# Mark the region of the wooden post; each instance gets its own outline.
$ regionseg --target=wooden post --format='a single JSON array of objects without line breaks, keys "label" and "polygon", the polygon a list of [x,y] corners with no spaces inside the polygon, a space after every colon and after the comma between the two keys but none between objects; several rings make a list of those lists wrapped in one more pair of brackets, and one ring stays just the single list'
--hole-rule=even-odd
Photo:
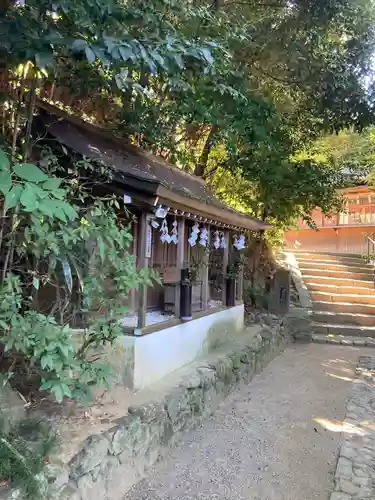
[{"label": "wooden post", "polygon": [[244,270],[242,265],[241,267],[238,274],[237,283],[237,300],[241,301],[243,300],[243,296],[244,278]]},{"label": "wooden post", "polygon": [[[177,251],[176,266],[178,270],[179,281],[181,278],[181,270],[184,265],[185,254],[184,256],[185,242],[185,219],[181,217],[178,221],[178,236]],[[175,315],[178,319],[180,316],[180,303],[181,289],[180,282],[176,284],[175,303]]]},{"label": "wooden post", "polygon": [[225,307],[226,303],[226,280],[225,276],[227,275],[229,259],[229,232],[227,231],[223,231],[225,244],[225,248],[223,250],[222,276],[222,303]]},{"label": "wooden post", "polygon": [[[134,265],[137,266],[137,261],[138,239],[138,220],[134,220],[132,224],[132,237],[133,235],[132,249],[134,260]],[[130,291],[129,304],[129,309],[133,314],[136,310],[136,291],[137,290],[133,289]]]},{"label": "wooden post", "polygon": [[207,243],[208,247],[204,257],[204,262],[202,272],[202,310],[206,310],[208,306],[209,294],[209,250],[211,238],[210,231],[210,225],[207,224],[208,238]]},{"label": "wooden post", "polygon": [[[142,212],[139,223],[139,236],[138,259],[138,268],[147,268],[149,264],[148,245],[148,234],[150,229],[148,217],[146,212]],[[141,329],[146,325],[146,318],[147,296],[147,287],[143,285],[139,287],[138,296],[138,319],[137,328],[134,332],[135,335],[141,335],[142,333]]]}]

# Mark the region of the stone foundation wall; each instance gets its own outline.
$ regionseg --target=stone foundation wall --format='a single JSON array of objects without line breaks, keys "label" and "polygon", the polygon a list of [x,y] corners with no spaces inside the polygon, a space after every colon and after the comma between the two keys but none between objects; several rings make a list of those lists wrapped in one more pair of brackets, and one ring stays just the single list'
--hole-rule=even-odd
[{"label": "stone foundation wall", "polygon": [[[66,465],[48,465],[45,476],[40,478],[48,500],[121,500],[127,491],[144,476],[150,466],[163,456],[183,432],[196,426],[204,418],[211,415],[228,394],[241,384],[250,382],[254,375],[262,370],[264,366],[284,348],[289,341],[290,335],[275,317],[267,325],[247,328],[238,341],[228,344],[184,369],[183,375],[178,378],[175,386],[163,392],[153,391],[155,396],[145,403],[128,409],[128,414],[118,421],[112,429],[99,435],[93,435],[82,444],[81,451]],[[13,491],[8,498],[22,500],[19,492]]]}]

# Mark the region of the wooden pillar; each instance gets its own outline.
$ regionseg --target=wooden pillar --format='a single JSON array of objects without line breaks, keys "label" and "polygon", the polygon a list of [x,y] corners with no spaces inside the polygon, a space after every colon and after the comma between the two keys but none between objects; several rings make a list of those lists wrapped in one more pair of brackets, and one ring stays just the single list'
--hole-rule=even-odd
[{"label": "wooden pillar", "polygon": [[211,238],[210,225],[207,225],[208,239],[207,243],[208,247],[206,252],[204,256],[204,260],[202,272],[202,310],[206,310],[208,306],[209,294],[209,250]]},{"label": "wooden pillar", "polygon": [[185,219],[181,217],[178,221],[178,235],[177,252],[176,265],[178,272],[179,282],[176,286],[175,301],[175,315],[178,319],[180,316],[180,302],[181,288],[180,284],[181,270],[184,265],[185,254],[184,256],[185,242]]},{"label": "wooden pillar", "polygon": [[[149,264],[149,260],[150,256],[149,252],[150,248],[148,243],[149,233],[151,230],[148,219],[147,212],[142,212],[139,222],[139,235],[138,258],[138,268],[147,268]],[[138,297],[138,323],[134,333],[137,335],[142,335],[141,329],[145,326],[146,322],[147,293],[147,286],[139,286]]]},{"label": "wooden pillar", "polygon": [[237,281],[237,300],[241,301],[243,300],[243,296],[244,278],[244,270],[242,265],[241,268],[239,271]]},{"label": "wooden pillar", "polygon": [[[138,242],[138,220],[134,220],[132,224],[132,234],[133,238],[132,247],[132,251],[134,259],[134,266],[137,266],[137,262]],[[130,291],[129,304],[129,309],[133,314],[136,310],[136,291],[137,290],[133,289]]]},{"label": "wooden pillar", "polygon": [[225,248],[223,250],[222,277],[223,275],[222,282],[222,303],[225,307],[226,303],[226,277],[228,269],[229,257],[229,232],[227,231],[223,231],[225,244]]}]

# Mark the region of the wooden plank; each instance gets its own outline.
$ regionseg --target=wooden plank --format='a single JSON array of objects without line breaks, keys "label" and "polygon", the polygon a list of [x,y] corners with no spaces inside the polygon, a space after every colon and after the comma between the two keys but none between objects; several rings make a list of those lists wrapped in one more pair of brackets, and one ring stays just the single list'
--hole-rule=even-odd
[{"label": "wooden plank", "polygon": [[180,282],[181,276],[180,270],[177,266],[175,267],[168,267],[164,269],[163,276],[163,280],[164,284],[176,284]]},{"label": "wooden plank", "polygon": [[[177,251],[176,266],[178,270],[179,275],[181,275],[181,269],[183,268],[184,264],[185,257],[184,253],[185,243],[185,219],[181,217],[178,221],[178,236]],[[180,284],[176,285],[175,302],[175,314],[178,319],[180,316],[180,299],[181,291]],[[180,283],[180,277],[179,280]]]},{"label": "wooden plank", "polygon": [[208,249],[211,241],[211,229],[209,224],[206,227],[208,231],[208,239],[207,244],[208,246],[207,251],[204,256],[204,260],[202,272],[202,309],[205,310],[208,308],[209,294],[210,296],[209,285],[209,253]]},{"label": "wooden plank", "polygon": [[[149,264],[148,250],[149,250],[148,240],[149,232],[149,222],[148,217],[146,212],[142,212],[139,222],[139,235],[138,258],[138,268],[147,268]],[[138,293],[138,320],[137,329],[134,333],[140,335],[141,333],[141,329],[145,326],[146,322],[147,293],[147,286],[140,286]]]},{"label": "wooden plank", "polygon": [[226,282],[225,277],[227,273],[228,264],[229,260],[229,232],[227,231],[223,231],[224,235],[225,247],[223,250],[223,255],[222,272],[223,280],[222,299],[222,303],[225,307],[226,303]]}]

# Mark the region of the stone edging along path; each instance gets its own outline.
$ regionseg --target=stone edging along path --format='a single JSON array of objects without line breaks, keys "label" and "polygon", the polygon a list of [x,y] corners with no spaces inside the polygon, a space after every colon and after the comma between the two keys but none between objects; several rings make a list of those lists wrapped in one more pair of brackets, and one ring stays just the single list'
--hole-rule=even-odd
[{"label": "stone edging along path", "polygon": [[375,357],[360,357],[356,372],[357,377],[354,381],[347,407],[346,417],[344,421],[343,432],[344,442],[340,450],[335,477],[335,489],[329,500],[373,500],[375,496],[375,385],[374,381],[375,375]]},{"label": "stone edging along path", "polygon": [[[44,498],[50,500],[122,500],[127,491],[143,477],[149,468],[161,457],[167,453],[169,448],[183,432],[199,424],[203,418],[211,415],[228,394],[244,383],[248,383],[252,378],[258,372],[290,342],[291,338],[286,321],[285,328],[281,325],[282,321],[274,318],[269,326],[256,326],[247,328],[236,343],[231,343],[216,350],[206,357],[173,374],[173,383],[166,389],[154,390],[151,397],[141,404],[128,408],[128,414],[119,420],[113,428],[99,435],[93,435],[83,442],[80,451],[68,464],[52,464],[48,466],[45,474],[40,476],[40,483],[44,492]],[[6,500],[25,500],[19,490],[13,490],[6,496]]]},{"label": "stone edging along path", "polygon": [[375,338],[369,337],[363,337],[336,335],[312,334],[312,342],[322,344],[328,344],[359,347],[375,347]]}]

